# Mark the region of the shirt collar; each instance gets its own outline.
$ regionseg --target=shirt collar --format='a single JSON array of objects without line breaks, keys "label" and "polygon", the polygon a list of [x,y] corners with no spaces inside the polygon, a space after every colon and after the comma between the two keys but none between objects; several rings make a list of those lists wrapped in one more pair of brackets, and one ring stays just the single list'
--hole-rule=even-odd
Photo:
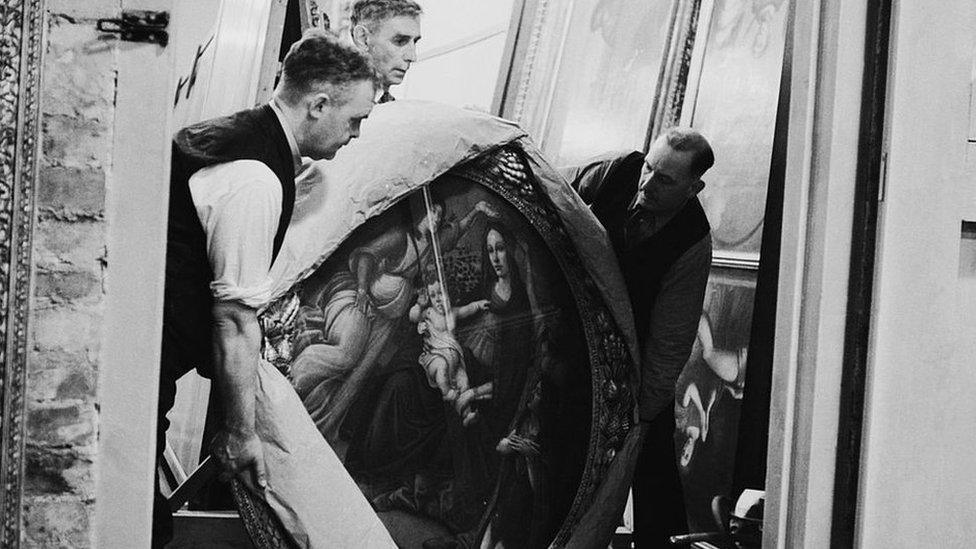
[{"label": "shirt collar", "polygon": [[302,160],[294,132],[284,115],[276,101],[273,99],[269,103],[271,108],[277,117],[284,131],[293,159],[294,173],[298,174],[302,167]]}]

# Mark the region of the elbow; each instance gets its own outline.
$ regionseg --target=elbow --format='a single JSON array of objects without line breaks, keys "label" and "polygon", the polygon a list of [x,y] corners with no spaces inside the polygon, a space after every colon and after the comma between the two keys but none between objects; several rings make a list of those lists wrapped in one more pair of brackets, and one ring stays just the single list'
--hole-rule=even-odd
[{"label": "elbow", "polygon": [[215,303],[212,310],[213,314],[215,333],[223,339],[227,337],[260,337],[260,329],[257,318],[257,311],[253,308],[243,304],[235,302],[226,301]]}]

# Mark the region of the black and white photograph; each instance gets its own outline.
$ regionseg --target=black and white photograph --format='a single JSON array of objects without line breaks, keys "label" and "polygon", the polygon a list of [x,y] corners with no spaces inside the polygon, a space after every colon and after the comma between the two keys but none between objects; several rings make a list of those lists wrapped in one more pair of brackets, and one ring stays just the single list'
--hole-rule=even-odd
[{"label": "black and white photograph", "polygon": [[0,14],[0,547],[206,549],[556,549],[961,548],[973,545],[976,499],[972,387],[976,333],[976,2],[960,0],[3,0]]}]

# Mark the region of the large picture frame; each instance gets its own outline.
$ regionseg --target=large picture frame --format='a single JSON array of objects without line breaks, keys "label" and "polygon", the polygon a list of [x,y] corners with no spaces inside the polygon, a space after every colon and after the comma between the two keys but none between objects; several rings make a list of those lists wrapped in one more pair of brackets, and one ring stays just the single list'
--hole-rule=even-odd
[{"label": "large picture frame", "polygon": [[37,176],[39,121],[39,95],[44,5],[42,0],[15,0],[6,3],[0,11],[0,122],[0,225],[0,356],[0,402],[2,406],[2,441],[0,445],[0,507],[3,517],[0,545],[14,547],[20,544],[24,474],[25,400],[30,292],[32,234]]},{"label": "large picture frame", "polygon": [[[460,165],[417,190],[396,199],[357,228],[310,274],[266,310],[261,320],[265,334],[264,357],[288,377],[322,435],[380,517],[396,515],[401,530],[391,529],[395,542],[413,546],[417,530],[438,532],[480,545],[509,546],[516,540],[530,548],[566,545],[598,493],[609,468],[633,426],[633,369],[626,341],[551,201],[541,190],[519,145],[510,144]],[[245,489],[234,490],[251,537],[257,541],[287,538],[261,501]]]},{"label": "large picture frame", "polygon": [[683,19],[684,31],[675,34],[688,37],[673,56],[672,76],[662,78],[660,124],[651,131],[677,124],[696,128],[708,136],[720,161],[706,176],[706,187],[699,195],[712,226],[714,264],[722,266],[758,269],[767,186],[769,179],[786,30],[788,5],[787,0],[763,0],[755,2],[736,0],[696,0],[685,9],[692,14]]}]

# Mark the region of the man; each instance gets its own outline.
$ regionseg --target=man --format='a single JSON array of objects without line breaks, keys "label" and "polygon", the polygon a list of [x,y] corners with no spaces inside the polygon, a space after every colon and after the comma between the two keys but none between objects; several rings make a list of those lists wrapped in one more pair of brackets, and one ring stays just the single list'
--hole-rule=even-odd
[{"label": "man", "polygon": [[655,141],[646,156],[636,152],[591,163],[582,168],[568,171],[569,180],[607,230],[619,262],[632,303],[641,356],[641,386],[638,401],[640,418],[646,437],[636,465],[634,481],[634,539],[636,548],[667,547],[669,536],[687,531],[682,491],[675,458],[674,436],[674,402],[676,381],[691,352],[701,312],[711,259],[710,227],[696,194],[705,186],[700,177],[714,164],[714,155],[706,139],[693,129],[671,128]]},{"label": "man", "polygon": [[[157,447],[157,458],[165,446],[166,416],[174,401],[177,379],[194,367],[214,381],[222,414],[211,449],[224,478],[252,473],[255,485],[262,488],[266,485],[264,460],[255,429],[255,383],[261,337],[256,312],[270,297],[269,269],[281,246],[295,201],[295,177],[303,156],[330,160],[342,146],[359,135],[360,124],[371,112],[376,91],[375,73],[369,61],[354,49],[339,44],[330,34],[312,31],[292,46],[284,60],[282,77],[269,104],[184,128],[176,134],[173,141]],[[163,545],[172,534],[171,515],[157,490],[154,526],[154,545]]]},{"label": "man", "polygon": [[416,45],[420,38],[420,17],[422,10],[418,4],[410,0],[357,0],[353,6],[351,16],[351,35],[354,45],[372,60],[379,76],[381,91],[379,104],[394,100],[388,89],[393,85],[401,84],[411,64],[417,60]]}]

